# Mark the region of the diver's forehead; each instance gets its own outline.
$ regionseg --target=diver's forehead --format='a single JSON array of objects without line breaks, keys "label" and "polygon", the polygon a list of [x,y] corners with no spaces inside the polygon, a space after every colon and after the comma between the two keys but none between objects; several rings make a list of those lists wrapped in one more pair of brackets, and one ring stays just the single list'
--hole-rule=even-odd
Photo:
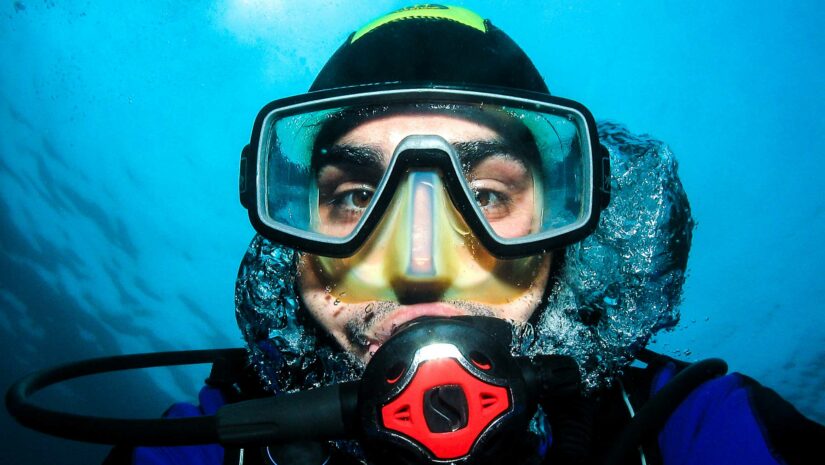
[{"label": "diver's forehead", "polygon": [[496,141],[501,139],[500,133],[491,128],[471,120],[452,115],[420,114],[398,114],[382,116],[365,121],[344,134],[335,141],[335,145],[344,145],[367,146],[378,150],[387,161],[401,140],[410,135],[439,135],[451,143],[475,141]]}]

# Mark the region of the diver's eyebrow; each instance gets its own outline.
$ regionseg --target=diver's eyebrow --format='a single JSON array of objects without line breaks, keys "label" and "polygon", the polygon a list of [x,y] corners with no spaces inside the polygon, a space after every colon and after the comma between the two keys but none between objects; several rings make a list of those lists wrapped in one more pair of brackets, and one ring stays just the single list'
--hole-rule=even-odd
[{"label": "diver's eyebrow", "polygon": [[360,167],[382,168],[384,164],[384,158],[379,150],[369,145],[357,145],[341,144],[322,149],[313,155],[312,160],[312,164],[315,172],[328,165],[348,165]]},{"label": "diver's eyebrow", "polygon": [[452,144],[458,153],[462,165],[466,169],[471,168],[490,156],[497,155],[505,155],[513,158],[526,164],[523,155],[515,148],[509,144],[498,140],[473,140],[459,142]]}]

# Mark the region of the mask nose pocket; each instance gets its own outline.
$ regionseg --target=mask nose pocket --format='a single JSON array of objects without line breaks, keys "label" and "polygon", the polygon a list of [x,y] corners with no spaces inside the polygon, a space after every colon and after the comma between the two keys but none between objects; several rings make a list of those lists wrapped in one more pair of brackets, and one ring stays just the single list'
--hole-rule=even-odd
[{"label": "mask nose pocket", "polygon": [[390,282],[400,302],[412,303],[438,300],[451,285],[450,277],[456,267],[451,251],[456,247],[453,229],[450,225],[456,222],[457,212],[454,212],[438,173],[431,170],[414,170],[409,173],[402,190],[399,221],[388,225],[392,238],[389,245],[394,253],[387,255],[386,271]]},{"label": "mask nose pocket", "polygon": [[410,174],[411,204],[411,217],[409,221],[410,253],[406,273],[412,276],[421,277],[436,275],[436,264],[434,263],[435,231],[439,218],[435,215],[435,184],[438,180],[433,172],[414,172]]}]

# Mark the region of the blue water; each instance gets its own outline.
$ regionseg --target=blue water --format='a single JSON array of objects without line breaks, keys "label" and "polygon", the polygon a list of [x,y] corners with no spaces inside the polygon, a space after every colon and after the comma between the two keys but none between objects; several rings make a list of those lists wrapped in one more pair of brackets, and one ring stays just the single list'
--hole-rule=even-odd
[{"label": "blue water", "polygon": [[[408,3],[392,1],[222,1],[194,6],[174,1],[132,2],[116,8],[109,2],[16,1],[0,6],[0,338],[0,387],[29,371],[71,360],[122,353],[241,345],[233,314],[233,285],[239,262],[253,234],[236,194],[238,160],[258,108],[272,99],[304,91],[325,61],[349,32],[371,19]],[[783,5],[773,2],[456,2],[491,18],[527,51],[555,94],[584,102],[599,119],[621,122],[637,133],[648,133],[667,142],[679,160],[682,179],[698,221],[679,328],[658,336],[653,348],[691,361],[714,355],[780,393],[813,419],[825,422],[825,314],[822,310],[825,216],[823,172],[825,63],[824,8],[812,0]],[[43,394],[42,402],[86,413],[158,416],[172,400],[191,400],[208,367],[103,377],[100,383],[78,382]],[[96,463],[107,448],[46,437],[14,425],[4,412],[0,416],[3,445],[0,463]]]}]

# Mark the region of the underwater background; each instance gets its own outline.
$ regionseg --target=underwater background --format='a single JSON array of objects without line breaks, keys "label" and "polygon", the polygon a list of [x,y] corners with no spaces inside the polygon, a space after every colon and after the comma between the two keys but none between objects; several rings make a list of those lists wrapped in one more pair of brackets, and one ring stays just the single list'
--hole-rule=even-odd
[{"label": "underwater background", "polygon": [[[238,265],[254,233],[236,194],[239,157],[259,108],[273,99],[305,91],[325,61],[351,32],[372,19],[411,2],[377,1],[58,2],[17,0],[0,5],[0,381],[3,390],[25,373],[73,360],[126,353],[242,346],[234,315],[233,291]],[[815,1],[631,2],[606,1],[449,2],[473,9],[509,34],[533,60],[554,94],[583,102],[599,120],[614,121],[667,142],[680,163],[680,174],[697,221],[679,327],[656,336],[652,349],[691,361],[714,356],[777,391],[810,418],[825,423],[825,316],[822,303],[825,224],[824,166],[825,8]],[[79,413],[155,418],[174,401],[193,401],[209,366],[144,370],[70,382],[35,397],[43,404]],[[0,464],[99,463],[109,448],[53,438],[21,428],[0,411]]]}]

